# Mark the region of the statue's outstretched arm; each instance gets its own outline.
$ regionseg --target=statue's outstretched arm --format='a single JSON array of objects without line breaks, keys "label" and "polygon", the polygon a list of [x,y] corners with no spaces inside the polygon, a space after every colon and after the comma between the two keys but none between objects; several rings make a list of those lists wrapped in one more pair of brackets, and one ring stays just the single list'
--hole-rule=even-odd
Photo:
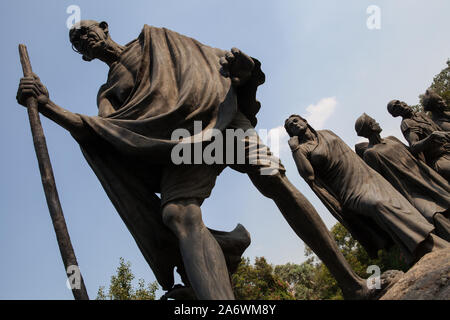
[{"label": "statue's outstretched arm", "polygon": [[26,106],[26,99],[31,96],[37,99],[39,112],[59,125],[69,131],[73,135],[81,138],[84,134],[84,123],[79,115],[71,112],[57,105],[50,100],[48,90],[41,82],[38,76],[34,74],[34,77],[25,77],[20,80],[20,82],[17,94],[17,100],[21,105]]},{"label": "statue's outstretched arm", "polygon": [[448,142],[448,138],[446,132],[436,131],[432,133],[432,134],[425,138],[420,140],[417,134],[413,130],[409,130],[404,133],[405,138],[409,143],[410,147],[410,151],[416,156],[421,153],[426,152]]}]

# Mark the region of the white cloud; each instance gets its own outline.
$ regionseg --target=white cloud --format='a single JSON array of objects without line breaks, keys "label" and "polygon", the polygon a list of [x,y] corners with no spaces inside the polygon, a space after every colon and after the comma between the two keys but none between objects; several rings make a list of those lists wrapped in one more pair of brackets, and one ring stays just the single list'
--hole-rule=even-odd
[{"label": "white cloud", "polygon": [[307,113],[305,117],[310,125],[317,130],[323,129],[326,122],[331,116],[335,110],[337,105],[337,101],[335,97],[327,97],[329,98],[324,98],[320,100],[317,104],[313,104],[309,105],[306,109]]}]

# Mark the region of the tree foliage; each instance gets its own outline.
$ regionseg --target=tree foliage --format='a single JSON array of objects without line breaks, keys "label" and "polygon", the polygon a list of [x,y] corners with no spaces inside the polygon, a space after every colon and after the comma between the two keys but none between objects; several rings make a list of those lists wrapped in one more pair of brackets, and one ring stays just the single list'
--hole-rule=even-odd
[{"label": "tree foliage", "polygon": [[430,87],[434,91],[438,94],[446,101],[448,107],[449,105],[450,107],[450,60],[447,60],[446,65],[447,63],[447,67],[445,68],[438,74],[434,77],[432,84]]},{"label": "tree foliage", "polygon": [[[305,254],[309,259],[300,264],[288,263],[283,265],[271,266],[264,257],[256,258],[255,264],[251,266],[249,258],[243,258],[237,271],[232,277],[233,290],[237,299],[250,300],[316,300],[321,299],[336,300],[343,299],[342,293],[336,281],[327,268],[314,254],[310,249],[306,247]],[[354,271],[364,279],[371,275],[366,272],[369,265],[376,265],[380,267],[381,272],[389,270],[399,270],[406,271],[408,267],[399,250],[395,246],[388,251],[380,250],[377,259],[371,259],[365,250],[341,224],[337,223],[330,231],[336,241],[340,250]]]},{"label": "tree foliage", "polygon": [[155,293],[158,288],[157,282],[149,283],[146,287],[144,279],[139,279],[136,288],[133,288],[132,282],[135,277],[131,270],[131,264],[129,261],[125,263],[124,259],[120,257],[120,262],[116,274],[111,277],[110,285],[107,293],[105,293],[105,287],[101,286],[98,291],[96,300],[155,300]]},{"label": "tree foliage", "polygon": [[243,258],[235,274],[232,275],[232,285],[236,299],[243,300],[293,300],[294,296],[289,291],[288,284],[273,272],[273,267],[268,263],[264,257],[257,257],[253,266],[248,258]]},{"label": "tree foliage", "polygon": [[[342,293],[336,281],[327,268],[314,254],[309,248],[306,248],[305,255],[310,258],[300,265],[290,264],[275,267],[275,273],[288,283],[292,293],[296,299],[331,299],[329,300],[343,299]],[[371,259],[365,250],[339,222],[331,230],[332,235],[336,241],[340,250],[352,268],[360,277],[365,278],[369,276],[366,272],[368,266],[372,265],[376,265],[380,267],[381,272],[394,269],[406,271],[408,267],[399,250],[395,246],[388,251],[380,250],[377,259]]]},{"label": "tree foliage", "polygon": [[316,282],[316,268],[313,264],[311,259],[308,259],[307,261],[299,265],[298,264],[288,263],[284,265],[279,265],[274,268],[274,273],[280,276],[280,278],[288,284],[290,293],[294,296],[296,300],[313,300],[317,299],[317,296],[315,288],[317,287]]},{"label": "tree foliage", "polygon": [[[446,61],[447,67],[445,68],[438,74],[434,77],[432,83],[429,88],[442,97],[445,101],[448,107],[450,108],[450,59]],[[415,111],[423,111],[423,107],[422,100],[423,102],[424,94],[419,95],[420,104],[409,106]]]}]

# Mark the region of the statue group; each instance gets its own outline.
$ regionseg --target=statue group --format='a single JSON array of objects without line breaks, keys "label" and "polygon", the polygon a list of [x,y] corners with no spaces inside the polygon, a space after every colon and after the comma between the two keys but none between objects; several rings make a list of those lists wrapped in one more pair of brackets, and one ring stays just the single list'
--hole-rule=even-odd
[{"label": "statue group", "polygon": [[[255,131],[260,104],[256,99],[257,88],[266,80],[260,62],[237,49],[226,51],[207,46],[193,39],[169,30],[145,25],[138,37],[124,46],[111,40],[107,23],[83,20],[72,27],[69,34],[72,47],[87,62],[98,58],[109,66],[107,81],[97,92],[98,116],[92,117],[70,112],[51,101],[47,90],[36,75],[20,79],[17,101],[24,106],[29,96],[37,99],[40,113],[69,131],[79,144],[84,155],[134,239],[168,297],[187,297],[201,299],[234,299],[230,279],[250,241],[249,233],[240,224],[232,233],[208,229],[202,221],[201,203],[210,195],[218,175],[228,166],[247,175],[261,193],[274,201],[283,216],[298,236],[312,249],[328,268],[337,281],[346,299],[367,299],[374,296],[374,291],[350,267],[312,204],[287,179],[283,165],[261,141]],[[402,131],[410,145],[406,146],[394,137],[380,138],[381,128],[375,120],[364,114],[356,122],[355,128],[358,135],[368,138],[370,142],[357,145],[357,154],[332,132],[327,130],[316,131],[301,116],[291,115],[284,124],[290,138],[289,143],[299,173],[329,210],[374,257],[380,249],[397,245],[409,262],[413,263],[429,252],[449,247],[450,164],[449,145],[450,116],[442,99],[430,91],[426,93],[425,108],[434,114],[416,113],[404,103],[396,100],[389,103],[388,110],[394,116],[402,116]],[[171,157],[174,147],[182,143],[205,149],[212,142],[206,133],[210,128],[222,132],[229,129],[246,131],[250,134],[225,142],[245,145],[244,162],[174,164]],[[182,128],[189,135],[182,140],[173,138],[172,132]],[[175,267],[185,286],[175,285],[173,273]],[[201,122],[201,135],[194,131],[196,122]]]}]

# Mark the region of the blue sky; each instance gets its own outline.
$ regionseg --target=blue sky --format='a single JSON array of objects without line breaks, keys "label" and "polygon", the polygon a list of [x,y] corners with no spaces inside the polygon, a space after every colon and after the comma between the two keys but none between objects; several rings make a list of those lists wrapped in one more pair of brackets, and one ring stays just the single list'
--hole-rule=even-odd
[{"label": "blue sky", "polygon": [[[0,209],[0,299],[71,299],[72,295],[65,285],[65,274],[43,192],[25,109],[17,105],[15,97],[21,73],[17,45],[22,42],[27,45],[34,70],[48,88],[52,100],[71,111],[91,115],[96,115],[96,94],[99,87],[106,80],[107,66],[98,61],[86,63],[71,50],[66,25],[68,5],[79,5],[82,19],[107,20],[113,40],[123,45],[137,36],[144,24],[168,28],[195,38],[208,45],[225,49],[237,47],[260,60],[267,79],[257,94],[262,104],[257,129],[273,129],[275,133],[291,113],[307,115],[318,129],[324,128],[332,130],[352,146],[359,140],[354,131],[354,120],[364,112],[377,119],[386,134],[400,136],[399,119],[393,119],[386,111],[386,103],[396,97],[414,105],[450,56],[450,44],[448,40],[450,2],[444,0],[422,1],[408,0],[388,1],[366,0],[338,1],[218,1],[214,0],[156,1],[63,1],[59,0],[35,1],[0,1],[2,50],[0,62],[3,72],[0,89],[4,100],[0,131],[1,160]],[[91,298],[95,298],[98,287],[109,283],[121,256],[132,262],[132,268],[137,277],[153,282],[154,276],[82,155],[77,144],[66,131],[46,119],[42,118],[59,194],[74,248]],[[219,178],[211,196],[202,207],[206,224],[215,229],[230,230],[240,222],[251,232],[252,243],[245,255],[253,260],[255,256],[264,256],[273,264],[304,261],[304,246],[284,220],[273,202],[260,195],[245,175],[226,169]],[[280,149],[280,156],[287,169],[288,178],[311,200],[329,228],[336,222],[299,176],[289,152],[284,143]],[[381,30],[368,30],[366,8],[373,4],[381,8]]]}]

